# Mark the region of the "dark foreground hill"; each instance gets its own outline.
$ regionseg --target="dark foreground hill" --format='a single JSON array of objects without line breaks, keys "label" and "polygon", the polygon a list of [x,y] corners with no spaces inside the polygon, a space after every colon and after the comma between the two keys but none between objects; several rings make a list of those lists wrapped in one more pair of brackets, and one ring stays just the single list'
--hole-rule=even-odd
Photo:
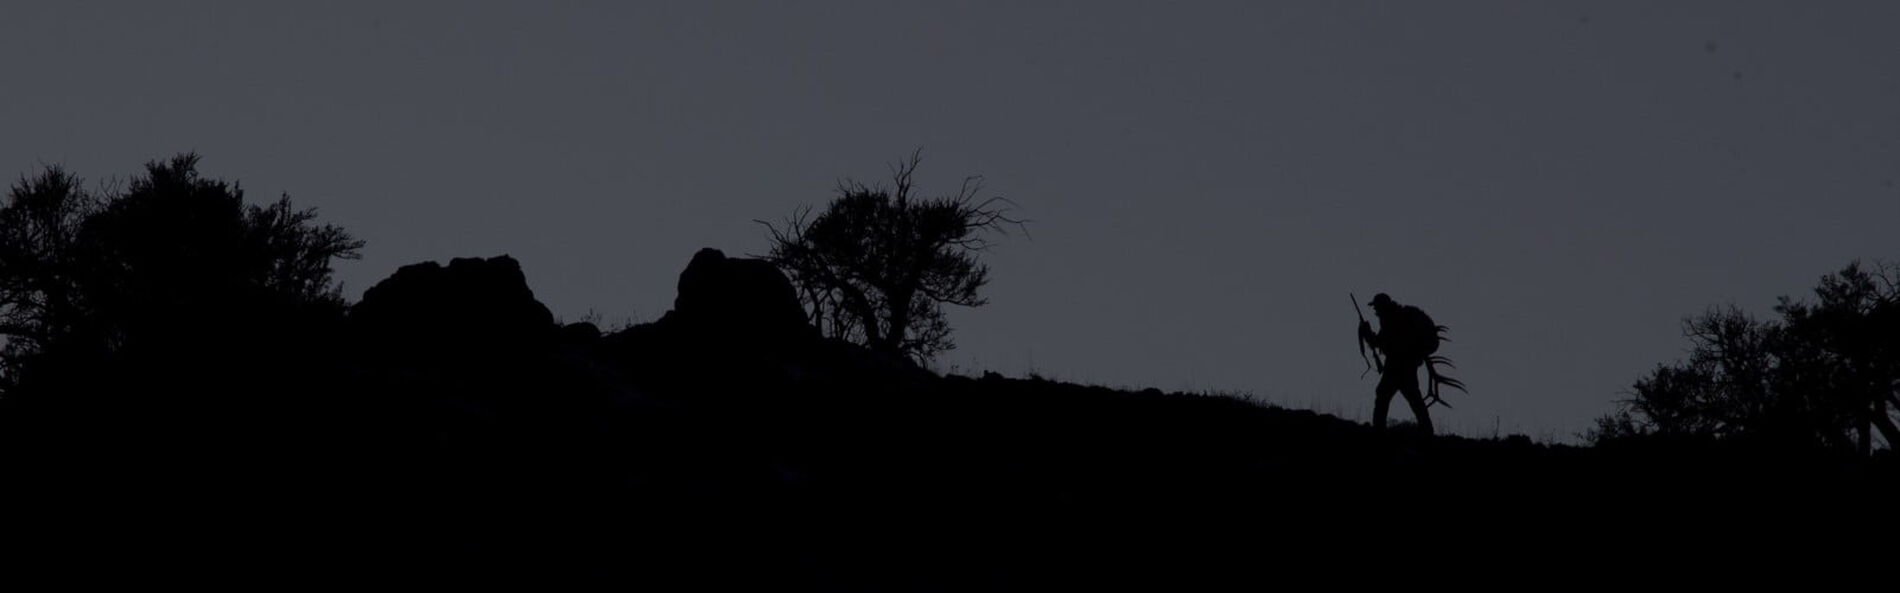
[{"label": "dark foreground hill", "polygon": [[1841,543],[1821,536],[1890,527],[1896,473],[1890,459],[1858,460],[1702,443],[1636,442],[1606,450],[1384,432],[1338,418],[1218,397],[1107,389],[1032,379],[945,377],[816,334],[805,324],[789,285],[770,265],[704,250],[685,269],[674,310],[655,322],[607,334],[588,324],[557,325],[509,257],[410,265],[368,291],[342,325],[300,328],[294,339],[266,339],[69,372],[61,392],[4,403],[11,560],[74,581],[191,577],[275,584],[338,580],[346,582],[585,582],[670,589],[870,590],[1073,589],[1107,584],[1162,589],[1318,575],[1407,579],[1424,573],[1357,574],[1365,566],[1566,562],[1592,550],[1611,558],[1686,557],[1732,549]]}]

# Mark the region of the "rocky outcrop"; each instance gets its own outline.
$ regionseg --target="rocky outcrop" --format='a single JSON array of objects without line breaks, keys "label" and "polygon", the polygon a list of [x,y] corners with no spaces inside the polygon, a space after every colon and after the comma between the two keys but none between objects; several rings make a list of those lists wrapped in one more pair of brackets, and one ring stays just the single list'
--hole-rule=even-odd
[{"label": "rocky outcrop", "polygon": [[654,323],[637,326],[616,336],[618,342],[634,347],[643,356],[668,354],[661,351],[689,351],[696,357],[734,355],[748,356],[785,352],[818,340],[818,334],[806,321],[803,308],[790,281],[769,261],[751,258],[729,258],[717,249],[707,248],[697,252],[679,278],[674,308]]},{"label": "rocky outcrop", "polygon": [[763,259],[726,257],[719,249],[705,248],[697,252],[679,278],[674,310],[668,315],[679,323],[722,340],[753,341],[777,344],[814,338],[815,333],[806,321],[804,310],[790,281],[775,265]]},{"label": "rocky outcrop", "polygon": [[700,249],[680,274],[674,308],[655,322],[636,326],[602,339],[605,352],[645,386],[667,392],[706,390],[731,393],[772,391],[764,386],[783,384],[817,361],[812,358],[828,344],[808,323],[792,283],[771,263],[762,259],[728,257],[718,249]]},{"label": "rocky outcrop", "polygon": [[450,354],[512,353],[547,345],[557,332],[550,309],[535,299],[518,262],[507,255],[490,258],[455,258],[446,266],[431,262],[408,265],[369,289],[349,313],[352,328],[368,348],[392,353],[434,351]]}]

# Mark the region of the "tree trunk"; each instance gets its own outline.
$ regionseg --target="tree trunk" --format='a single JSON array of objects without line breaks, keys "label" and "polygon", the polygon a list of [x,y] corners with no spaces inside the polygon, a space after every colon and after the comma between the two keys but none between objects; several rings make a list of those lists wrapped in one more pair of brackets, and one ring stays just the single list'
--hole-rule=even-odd
[{"label": "tree trunk", "polygon": [[910,303],[914,297],[909,293],[900,292],[899,294],[890,296],[889,305],[891,310],[889,324],[884,334],[880,349],[888,353],[899,355],[905,355],[902,349],[908,327]]},{"label": "tree trunk", "polygon": [[[1870,421],[1880,429],[1880,433],[1887,440],[1889,447],[1900,447],[1900,429],[1897,429],[1888,414],[1887,402],[1884,397],[1876,400]],[[1871,437],[1863,437],[1863,449],[1865,453],[1871,453]]]},{"label": "tree trunk", "polygon": [[1859,439],[1858,448],[1858,454],[1862,457],[1872,456],[1872,427],[1876,418],[1885,414],[1885,403],[1883,398],[1876,396],[1871,403],[1871,410],[1866,411],[1858,424],[1857,430]]}]

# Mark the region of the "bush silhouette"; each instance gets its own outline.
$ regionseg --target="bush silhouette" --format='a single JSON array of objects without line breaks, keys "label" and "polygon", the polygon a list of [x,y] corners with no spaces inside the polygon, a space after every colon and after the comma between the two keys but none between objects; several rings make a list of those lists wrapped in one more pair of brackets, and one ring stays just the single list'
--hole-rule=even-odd
[{"label": "bush silhouette", "polygon": [[1594,438],[1599,441],[1648,436],[1722,439],[1766,443],[1774,446],[1871,452],[1875,430],[1890,443],[1900,442],[1891,414],[1900,382],[1900,290],[1892,267],[1868,271],[1857,262],[1821,278],[1811,303],[1783,297],[1776,309],[1781,319],[1759,320],[1731,306],[1715,308],[1685,321],[1684,332],[1693,345],[1687,360],[1659,366],[1633,385],[1632,395],[1617,412],[1599,419]]},{"label": "bush silhouette", "polygon": [[922,158],[915,151],[908,160],[892,166],[892,186],[870,186],[849,179],[841,184],[838,196],[814,218],[807,209],[796,212],[782,226],[766,223],[773,244],[768,258],[780,266],[798,287],[812,323],[828,336],[847,339],[883,353],[901,355],[920,361],[955,347],[943,307],[949,305],[976,307],[987,302],[977,293],[988,282],[988,269],[976,256],[989,245],[986,235],[1020,223],[997,205],[1005,203],[1001,198],[978,199],[982,179],[967,177],[955,194],[931,199],[914,196],[913,176]]},{"label": "bush silhouette", "polygon": [[33,375],[32,363],[66,359],[57,366],[86,366],[115,361],[164,359],[257,349],[259,341],[293,334],[298,328],[277,326],[337,319],[344,305],[332,276],[331,262],[355,257],[362,244],[335,226],[314,224],[315,211],[295,209],[287,196],[265,206],[244,204],[244,192],[236,184],[200,176],[196,154],[183,154],[151,163],[121,191],[99,195],[84,189],[79,178],[56,165],[14,184],[0,216],[0,331],[6,338],[5,385],[11,390]]}]

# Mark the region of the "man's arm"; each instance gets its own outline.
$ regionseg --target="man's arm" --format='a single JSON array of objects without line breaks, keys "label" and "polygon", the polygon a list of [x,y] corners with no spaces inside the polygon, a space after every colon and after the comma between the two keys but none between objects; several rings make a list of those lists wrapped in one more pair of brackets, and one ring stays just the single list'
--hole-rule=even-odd
[{"label": "man's arm", "polygon": [[1362,320],[1359,327],[1359,337],[1363,340],[1370,346],[1375,349],[1382,350],[1379,333],[1373,331],[1369,321]]}]

